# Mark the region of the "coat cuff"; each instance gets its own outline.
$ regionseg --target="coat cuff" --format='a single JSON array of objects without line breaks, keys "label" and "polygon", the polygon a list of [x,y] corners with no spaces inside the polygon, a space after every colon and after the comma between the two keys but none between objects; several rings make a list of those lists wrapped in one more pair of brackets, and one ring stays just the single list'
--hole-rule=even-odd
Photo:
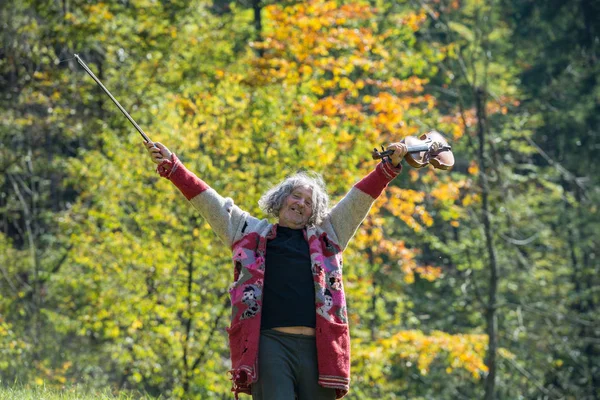
[{"label": "coat cuff", "polygon": [[190,200],[206,190],[210,188],[208,185],[185,167],[173,152],[170,160],[166,160],[157,167],[157,172],[163,177],[168,179],[180,190],[187,200]]},{"label": "coat cuff", "polygon": [[355,187],[375,199],[379,197],[379,196],[391,181],[401,172],[402,166],[400,163],[396,168],[388,161],[381,161],[375,169],[355,185]]}]

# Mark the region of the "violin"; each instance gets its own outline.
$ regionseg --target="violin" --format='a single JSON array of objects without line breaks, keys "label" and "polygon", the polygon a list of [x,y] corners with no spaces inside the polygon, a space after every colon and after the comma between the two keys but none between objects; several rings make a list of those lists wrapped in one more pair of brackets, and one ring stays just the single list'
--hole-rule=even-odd
[{"label": "violin", "polygon": [[[447,141],[439,132],[433,130],[422,135],[418,138],[414,136],[409,136],[401,140],[407,147],[407,152],[404,158],[408,164],[415,168],[421,168],[429,164],[433,165],[436,169],[448,170],[452,168],[454,164],[454,157],[450,146]],[[381,159],[391,161],[390,157],[394,152],[394,150],[385,150],[379,151],[375,148],[372,153],[372,159]]]}]

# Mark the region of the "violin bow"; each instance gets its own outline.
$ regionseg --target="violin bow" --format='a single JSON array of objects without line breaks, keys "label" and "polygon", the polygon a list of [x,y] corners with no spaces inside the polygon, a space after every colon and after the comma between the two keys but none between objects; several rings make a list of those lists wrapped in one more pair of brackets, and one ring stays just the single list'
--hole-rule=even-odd
[{"label": "violin bow", "polygon": [[88,67],[78,55],[79,54],[74,54],[74,57],[77,61],[84,69],[104,91],[114,103],[141,135],[145,142],[152,142],[151,140],[143,130],[129,114],[114,97],[110,92],[95,75]]}]

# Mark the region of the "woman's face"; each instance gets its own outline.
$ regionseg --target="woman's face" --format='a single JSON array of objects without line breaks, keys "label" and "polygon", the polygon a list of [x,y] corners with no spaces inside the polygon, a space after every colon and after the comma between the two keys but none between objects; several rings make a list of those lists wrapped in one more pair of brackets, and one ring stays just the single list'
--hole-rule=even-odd
[{"label": "woman's face", "polygon": [[301,229],[306,226],[312,214],[312,189],[307,186],[301,186],[294,189],[290,195],[285,199],[279,213],[279,225],[295,229]]}]

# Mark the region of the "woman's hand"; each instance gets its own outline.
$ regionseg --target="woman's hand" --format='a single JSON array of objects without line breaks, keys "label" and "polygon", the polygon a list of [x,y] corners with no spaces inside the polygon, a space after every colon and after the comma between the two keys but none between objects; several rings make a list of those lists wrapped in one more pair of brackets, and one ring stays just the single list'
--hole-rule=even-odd
[{"label": "woman's hand", "polygon": [[394,150],[394,153],[390,156],[391,158],[392,164],[397,168],[404,157],[407,153],[407,146],[403,143],[397,142],[399,143],[393,143],[388,146],[386,150]]},{"label": "woman's hand", "polygon": [[145,145],[150,155],[153,162],[157,164],[161,164],[163,162],[167,160],[171,160],[172,153],[167,147],[163,145],[159,142],[146,142]]}]

